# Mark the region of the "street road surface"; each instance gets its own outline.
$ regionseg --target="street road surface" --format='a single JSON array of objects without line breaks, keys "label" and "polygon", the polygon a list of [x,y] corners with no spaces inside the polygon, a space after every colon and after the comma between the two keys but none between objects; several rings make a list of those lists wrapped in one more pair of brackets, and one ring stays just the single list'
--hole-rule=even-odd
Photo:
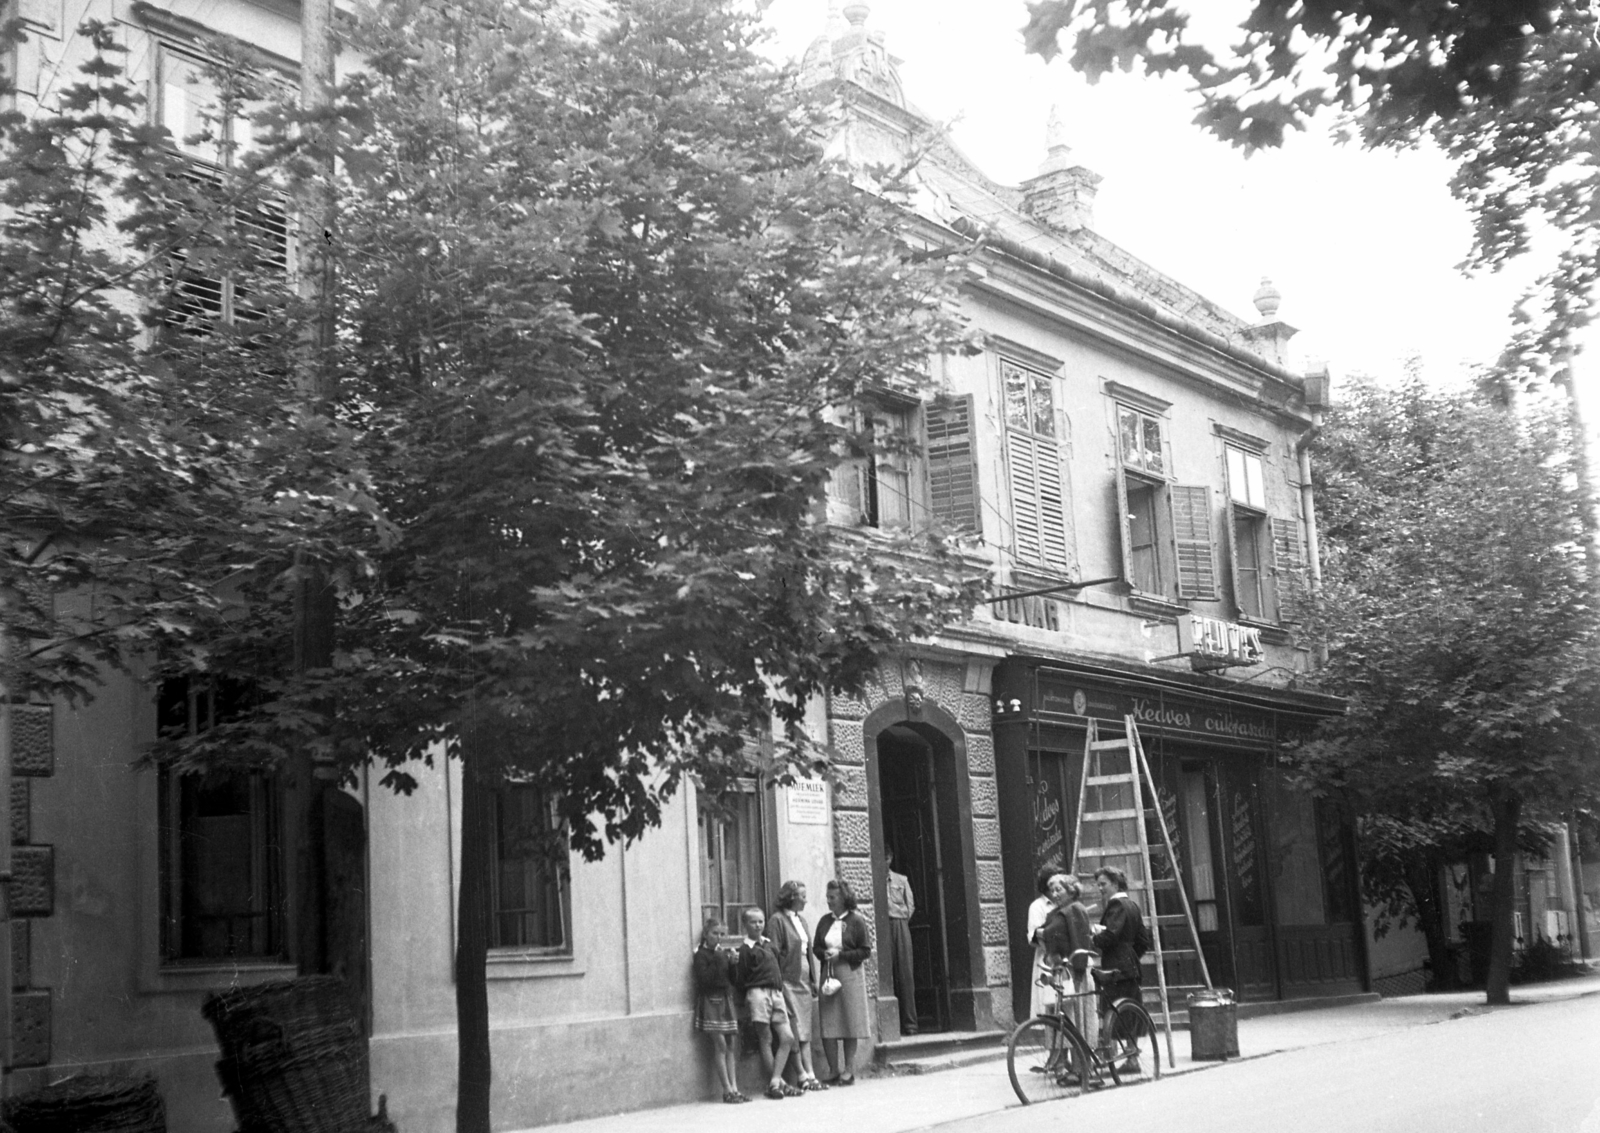
[{"label": "street road surface", "polygon": [[1330,1043],[1137,1085],[938,1125],[938,1133],[1103,1133],[1163,1129],[1187,1133],[1600,1133],[1600,995],[1583,998],[1473,1011],[1462,1017],[1358,1040]]}]

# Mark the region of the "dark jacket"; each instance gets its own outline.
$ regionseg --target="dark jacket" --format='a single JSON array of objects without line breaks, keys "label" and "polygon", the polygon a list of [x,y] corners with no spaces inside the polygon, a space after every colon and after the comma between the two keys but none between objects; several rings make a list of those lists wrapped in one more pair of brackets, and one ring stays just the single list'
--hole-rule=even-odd
[{"label": "dark jacket", "polygon": [[1117,973],[1117,979],[1139,982],[1143,976],[1135,943],[1141,932],[1143,923],[1141,910],[1131,897],[1121,894],[1111,900],[1104,914],[1104,929],[1093,936],[1093,944],[1101,950],[1103,968]]},{"label": "dark jacket", "polygon": [[769,988],[782,989],[783,983],[776,950],[771,940],[763,936],[753,944],[747,938],[740,943],[733,978],[737,986],[745,990],[752,988]]},{"label": "dark jacket", "polygon": [[813,982],[808,953],[809,941],[791,922],[787,910],[777,909],[767,921],[767,928],[777,954],[782,978],[788,983],[809,985]]},{"label": "dark jacket", "polygon": [[1074,902],[1066,907],[1053,909],[1048,915],[1041,933],[1047,955],[1053,963],[1069,963],[1074,973],[1079,977],[1086,971],[1088,958],[1094,946],[1088,914],[1081,902]]},{"label": "dark jacket", "polygon": [[[856,910],[848,910],[842,918],[843,924],[841,954],[835,959],[855,969],[871,955],[869,931],[865,920]],[[813,952],[819,959],[828,960],[826,938],[836,918],[831,912],[821,918],[814,936]]]},{"label": "dark jacket", "polygon": [[732,991],[732,972],[735,956],[728,952],[703,946],[696,949],[693,959],[693,972],[697,993],[701,995],[726,995]]}]

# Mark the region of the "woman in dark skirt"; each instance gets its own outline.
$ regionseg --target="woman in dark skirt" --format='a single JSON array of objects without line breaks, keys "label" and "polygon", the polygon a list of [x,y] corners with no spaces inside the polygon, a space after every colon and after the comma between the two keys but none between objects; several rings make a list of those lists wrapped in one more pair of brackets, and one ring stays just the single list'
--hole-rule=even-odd
[{"label": "woman in dark skirt", "polygon": [[695,1029],[708,1035],[712,1043],[714,1064],[723,1093],[722,1100],[730,1105],[751,1100],[737,1089],[737,1046],[734,1040],[738,1032],[735,993],[731,979],[734,954],[725,947],[726,924],[718,918],[708,918],[704,924],[699,947],[692,958],[696,992]]},{"label": "woman in dark skirt", "polygon": [[[833,1073],[832,1083],[848,1087],[855,1083],[854,1062],[858,1040],[870,1037],[865,975],[861,966],[871,953],[869,930],[865,920],[856,910],[857,902],[849,883],[835,879],[827,884],[826,896],[829,913],[819,921],[812,950],[823,961],[825,982],[830,975],[840,986],[831,994],[823,994],[820,1005],[820,1031]],[[839,1049],[843,1045],[842,1067]]]}]

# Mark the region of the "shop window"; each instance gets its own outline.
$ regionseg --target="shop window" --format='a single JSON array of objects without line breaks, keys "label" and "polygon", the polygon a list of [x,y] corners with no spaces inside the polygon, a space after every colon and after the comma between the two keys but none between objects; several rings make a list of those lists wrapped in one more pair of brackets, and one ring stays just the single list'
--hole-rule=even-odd
[{"label": "shop window", "polygon": [[738,933],[743,909],[753,906],[770,909],[766,875],[765,796],[752,779],[727,792],[717,806],[702,805],[699,816],[702,918],[716,917],[726,922],[731,933]]},{"label": "shop window", "polygon": [[271,91],[269,85],[241,73],[220,84],[205,60],[162,43],[157,51],[157,96],[153,101],[159,125],[167,128],[173,147],[190,159],[183,187],[193,200],[197,215],[215,210],[227,237],[199,237],[210,226],[198,223],[196,237],[169,254],[170,297],[165,325],[184,333],[207,335],[219,325],[254,321],[263,317],[261,281],[287,278],[289,248],[288,215],[282,197],[258,194],[233,202],[224,201],[225,174],[256,146],[251,117]]},{"label": "shop window", "polygon": [[1062,425],[1057,412],[1053,376],[1001,358],[1000,367],[1005,424],[1005,447],[1012,526],[1012,549],[1018,561],[1066,573],[1075,565],[1069,532],[1067,498],[1064,485],[1061,440]]},{"label": "shop window", "polygon": [[1208,600],[1217,598],[1215,560],[1213,548],[1211,490],[1206,486],[1170,483],[1164,421],[1151,412],[1123,404],[1116,404],[1118,460],[1115,487],[1124,580],[1136,594],[1163,600]]},{"label": "shop window", "polygon": [[1182,797],[1189,848],[1188,861],[1192,902],[1198,930],[1202,932],[1215,932],[1220,928],[1218,890],[1212,849],[1210,804],[1204,771],[1186,771],[1182,775]]},{"label": "shop window", "polygon": [[1356,882],[1356,869],[1346,823],[1335,806],[1323,798],[1316,802],[1315,815],[1323,877],[1328,922],[1333,923],[1353,922],[1357,919],[1355,888]]},{"label": "shop window", "polygon": [[[163,959],[168,962],[229,961],[283,957],[281,791],[274,779],[264,774],[232,771],[181,773],[165,767],[158,783]],[[216,726],[238,710],[245,694],[241,686],[214,683],[191,677],[164,681],[158,696],[158,722],[165,736],[194,735]]]},{"label": "shop window", "polygon": [[566,830],[549,795],[530,785],[509,785],[495,791],[493,814],[494,867],[491,882],[488,946],[558,955],[571,953],[568,856]]}]

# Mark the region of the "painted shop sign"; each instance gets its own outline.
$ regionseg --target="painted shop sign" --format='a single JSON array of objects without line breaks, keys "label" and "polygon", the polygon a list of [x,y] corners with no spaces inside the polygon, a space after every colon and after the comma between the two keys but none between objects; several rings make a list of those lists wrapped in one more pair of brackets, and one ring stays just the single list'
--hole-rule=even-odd
[{"label": "painted shop sign", "polygon": [[1105,690],[1040,680],[1038,710],[1045,713],[1092,717],[1105,720],[1119,720],[1131,713],[1141,726],[1197,735],[1216,741],[1243,741],[1261,744],[1272,744],[1298,730],[1291,727],[1281,728],[1271,714],[1234,711],[1224,707],[1169,700],[1154,696],[1124,695]]},{"label": "painted shop sign", "polygon": [[1007,599],[1003,592],[990,603],[990,612],[993,619],[1058,632],[1061,628],[1059,603],[1049,597],[1033,596]]}]

